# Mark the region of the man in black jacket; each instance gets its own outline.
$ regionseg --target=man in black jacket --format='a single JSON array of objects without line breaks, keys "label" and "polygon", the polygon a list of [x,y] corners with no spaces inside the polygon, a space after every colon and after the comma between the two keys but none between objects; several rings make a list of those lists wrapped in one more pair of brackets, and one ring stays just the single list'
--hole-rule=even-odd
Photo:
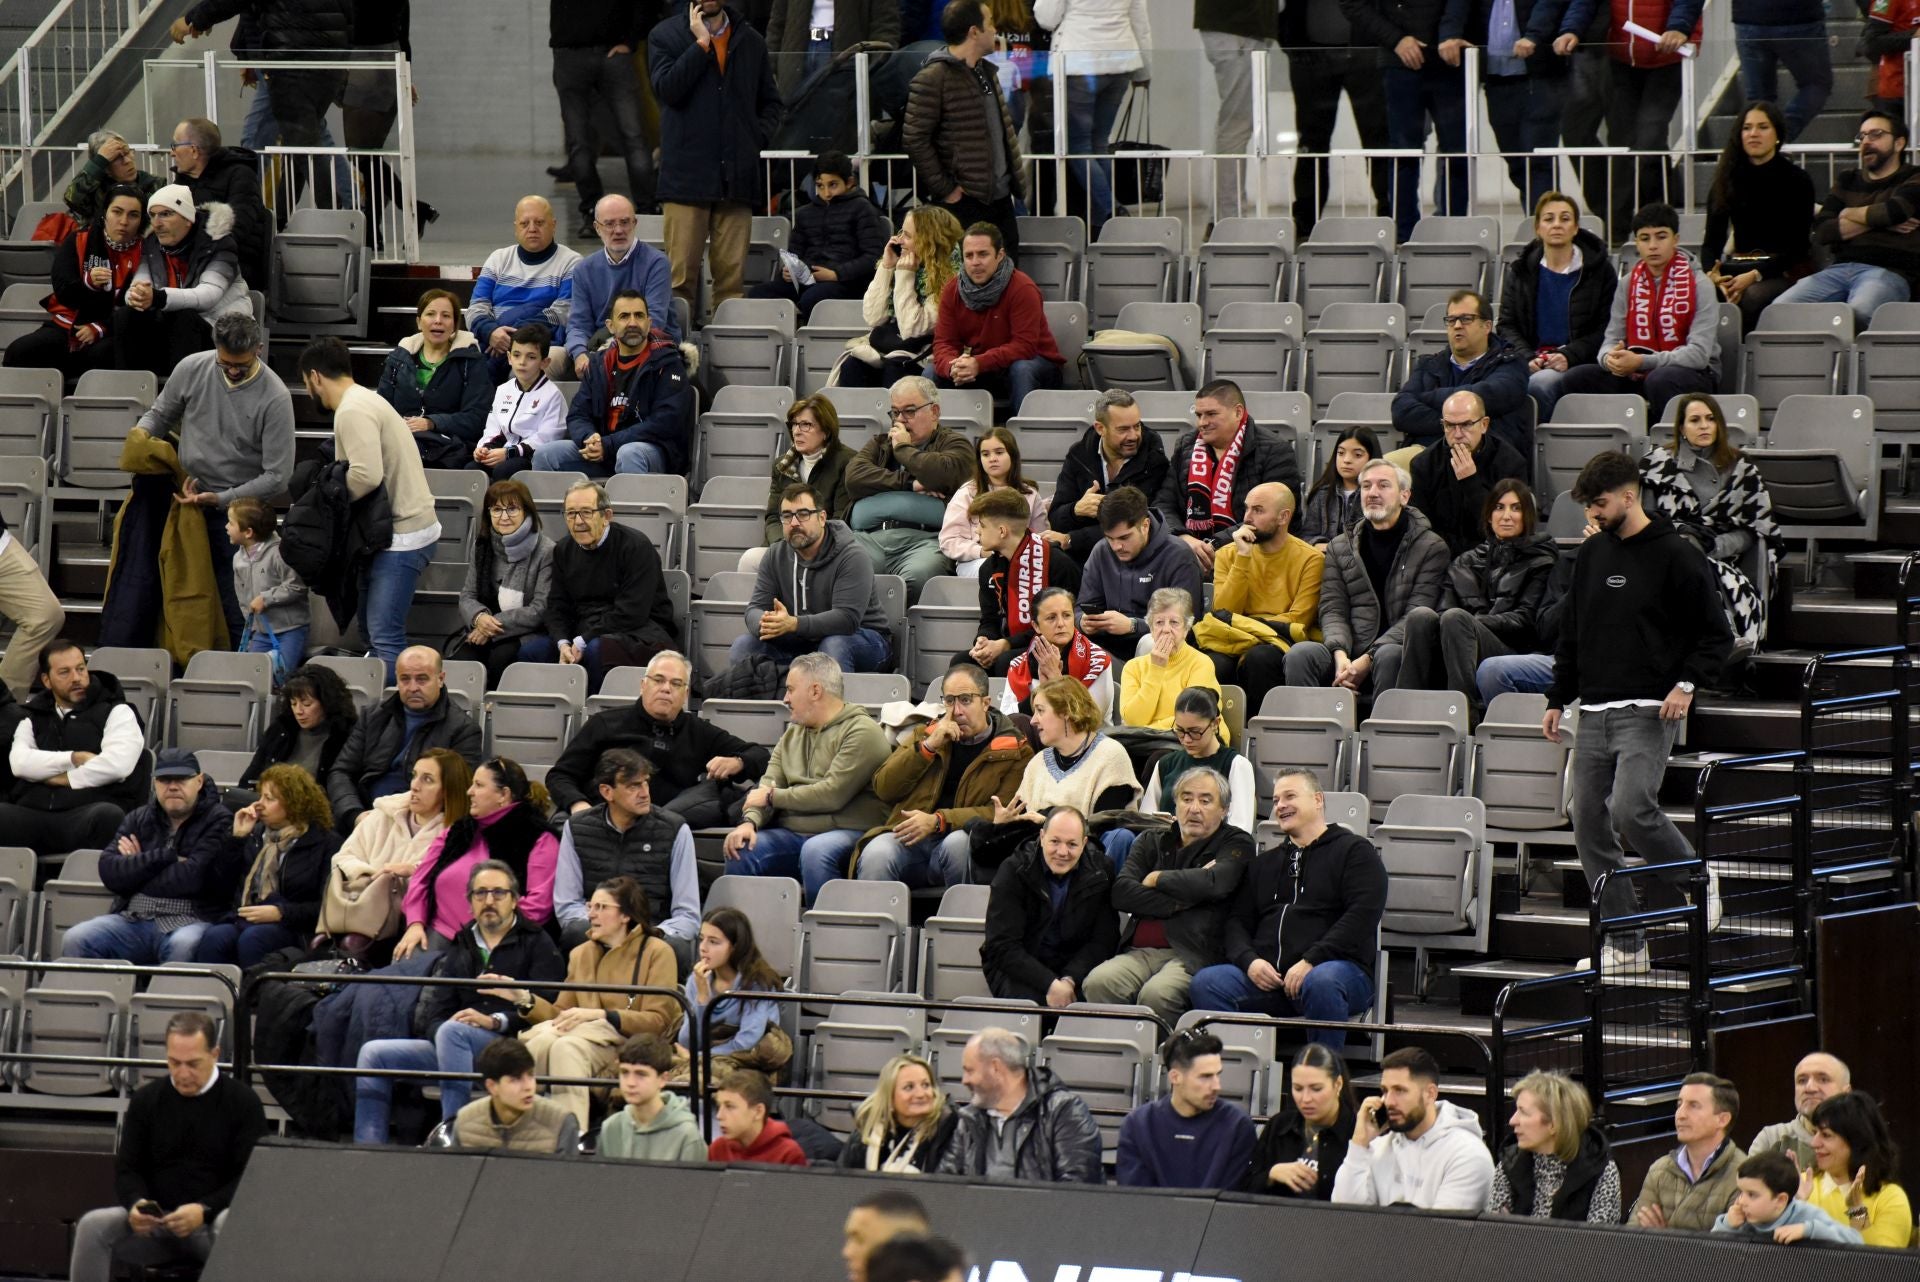
[{"label": "man in black jacket", "polygon": [[[1699,685],[1716,679],[1733,643],[1711,564],[1671,523],[1641,507],[1639,466],[1623,451],[1599,453],[1583,467],[1571,492],[1600,531],[1581,545],[1572,586],[1563,602],[1553,680],[1542,725],[1546,737],[1557,742],[1563,709],[1577,700],[1581,709],[1575,748],[1571,803],[1576,847],[1589,882],[1624,865],[1620,834],[1649,865],[1665,866],[1659,877],[1671,886],[1689,885],[1696,852],[1660,807],[1658,792],[1674,742]],[[1597,961],[1610,974],[1644,974],[1651,966],[1643,936],[1615,932]],[[1637,884],[1615,876],[1599,899],[1602,916],[1620,918],[1635,911]],[[1717,875],[1704,865],[1707,929],[1717,928],[1720,912]]]},{"label": "man in black jacket", "polygon": [[1412,505],[1422,511],[1455,557],[1489,537],[1484,515],[1489,494],[1497,482],[1509,478],[1525,482],[1531,474],[1526,459],[1502,438],[1489,431],[1490,419],[1479,393],[1465,390],[1454,393],[1444,401],[1440,415],[1445,445],[1431,445],[1412,461]]},{"label": "man in black jacket", "polygon": [[937,1169],[942,1174],[1049,1182],[1103,1184],[1100,1129],[1084,1101],[1061,1083],[1049,1069],[1026,1066],[1031,1050],[1026,1040],[1010,1030],[995,1028],[976,1033],[963,1050],[963,1081],[973,1100],[961,1108],[951,1141]]},{"label": "man in black jacket", "polygon": [[1061,547],[1082,567],[1104,539],[1098,516],[1101,499],[1120,487],[1130,486],[1149,496],[1159,494],[1170,464],[1158,433],[1144,426],[1135,397],[1124,389],[1109,389],[1095,401],[1095,422],[1068,451],[1060,469],[1048,515],[1049,532],[1044,536]]},{"label": "man in black jacket", "polygon": [[188,187],[197,206],[223,202],[232,210],[234,221],[232,236],[243,276],[252,289],[265,290],[269,283],[269,253],[274,221],[264,202],[259,179],[257,154],[245,148],[223,146],[221,131],[212,121],[198,117],[181,120],[172,133],[171,162],[178,182]]},{"label": "man in black jacket", "polygon": [[480,727],[446,694],[441,656],[428,646],[411,646],[395,660],[396,693],[362,711],[325,780],[337,827],[347,834],[368,814],[373,799],[407,790],[415,762],[427,748],[450,748],[473,766],[482,762],[484,747]]},{"label": "man in black jacket", "polygon": [[1365,837],[1324,821],[1324,798],[1316,774],[1301,767],[1280,772],[1275,785],[1274,814],[1284,837],[1282,844],[1253,858],[1225,926],[1226,963],[1206,968],[1193,979],[1192,994],[1195,1009],[1255,1012],[1323,1021],[1332,1027],[1315,1030],[1314,1039],[1343,1052],[1346,1034],[1337,1027],[1373,1005],[1379,929],[1388,890],[1387,872],[1375,848]]},{"label": "man in black jacket", "polygon": [[615,342],[589,356],[584,375],[569,407],[565,436],[535,448],[534,470],[578,472],[599,478],[619,473],[685,473],[693,394],[681,348],[663,331],[654,329],[645,294],[629,289],[615,293],[605,322]]},{"label": "man in black jacket", "polygon": [[[1471,188],[1465,152],[1465,103],[1460,65],[1466,5],[1446,6],[1439,0],[1339,0],[1341,10],[1351,26],[1355,44],[1373,43],[1383,50],[1382,65],[1390,147],[1418,152],[1424,149],[1429,119],[1436,135],[1439,170],[1435,185],[1437,212],[1454,217],[1467,214]],[[1394,161],[1393,215],[1399,240],[1406,241],[1421,216],[1419,158],[1411,157]]]},{"label": "man in black jacket", "polygon": [[1524,460],[1532,457],[1534,408],[1527,395],[1529,355],[1495,333],[1493,316],[1483,297],[1473,290],[1459,290],[1448,299],[1446,315],[1448,350],[1424,356],[1415,363],[1393,404],[1392,423],[1409,443],[1437,447],[1445,435],[1442,422],[1444,402],[1457,390],[1470,389],[1479,396],[1496,436],[1503,438]]},{"label": "man in black jacket", "polygon": [[553,63],[553,80],[560,104],[567,154],[563,174],[574,181],[579,199],[581,239],[591,236],[594,207],[606,191],[599,174],[600,134],[597,124],[602,104],[609,108],[625,163],[630,196],[638,209],[651,207],[654,174],[651,150],[646,140],[638,84],[632,55],[646,37],[645,20],[653,8],[626,0],[549,0],[549,40]]},{"label": "man in black jacket", "polygon": [[554,553],[546,637],[531,636],[522,644],[521,657],[525,661],[581,664],[587,672],[589,694],[597,692],[606,672],[614,667],[637,665],[671,646],[679,633],[658,552],[644,531],[610,521],[611,504],[602,485],[583,479],[566,491],[563,509],[570,539],[559,544]]},{"label": "man in black jacket", "polygon": [[1059,1010],[1080,999],[1082,985],[1094,967],[1112,957],[1119,947],[1118,915],[1111,903],[1113,876],[1110,860],[1083,858],[1088,842],[1087,817],[1071,806],[1056,806],[1047,817],[1034,844],[1021,846],[1001,864],[993,879],[986,912],[985,934],[980,951],[982,969],[994,997],[1036,1001]]},{"label": "man in black jacket", "polygon": [[691,665],[685,654],[664,649],[648,662],[640,696],[631,707],[597,713],[576,733],[544,779],[556,808],[575,814],[591,808],[599,794],[595,778],[601,754],[612,748],[631,748],[647,758],[653,766],[650,791],[653,806],[670,808],[695,829],[737,821],[743,781],[759,780],[769,764],[769,748],[751,744],[687,712]]},{"label": "man in black jacket", "polygon": [[29,698],[9,740],[9,765],[14,781],[0,810],[0,829],[8,843],[44,854],[104,846],[111,840],[126,814],[147,802],[145,731],[112,674],[90,672],[84,651],[74,641],[56,637],[40,650],[38,660],[40,688]]},{"label": "man in black jacket", "polygon": [[1291,440],[1274,430],[1261,427],[1252,420],[1239,387],[1229,380],[1216,380],[1197,391],[1193,408],[1197,428],[1181,436],[1173,452],[1155,506],[1169,523],[1168,529],[1191,549],[1203,574],[1211,575],[1214,550],[1226,544],[1245,521],[1246,496],[1256,485],[1277,481],[1294,494],[1302,493],[1298,460]]}]

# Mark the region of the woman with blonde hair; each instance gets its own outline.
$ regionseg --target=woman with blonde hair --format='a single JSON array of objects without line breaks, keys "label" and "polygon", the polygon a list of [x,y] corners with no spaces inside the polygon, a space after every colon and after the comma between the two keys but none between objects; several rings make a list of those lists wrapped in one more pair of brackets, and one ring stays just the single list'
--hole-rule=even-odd
[{"label": "woman with blonde hair", "polygon": [[1514,1089],[1515,1108],[1509,1123],[1516,1139],[1497,1165],[1486,1209],[1494,1213],[1608,1224],[1622,1222],[1620,1174],[1603,1131],[1592,1122],[1592,1106],[1584,1088],[1562,1073],[1535,1071],[1523,1078]]},{"label": "woman with blonde hair", "polygon": [[194,962],[254,966],[276,950],[305,944],[316,928],[331,858],[340,845],[325,792],[303,767],[281,763],[266,768],[258,781],[259,799],[235,812],[231,833],[239,844],[238,868],[243,870],[232,913],[206,929],[196,948]]},{"label": "woman with blonde hair", "polygon": [[874,1091],[856,1108],[853,1130],[836,1161],[838,1168],[900,1174],[919,1174],[936,1169],[951,1139],[958,1116],[938,1084],[931,1063],[915,1054],[896,1055],[883,1066]]},{"label": "woman with blonde hair", "polygon": [[863,299],[863,322],[870,326],[869,334],[851,341],[832,373],[830,384],[844,386],[887,387],[900,378],[919,373],[930,357],[941,291],[959,273],[963,228],[951,212],[937,205],[920,205],[905,215],[900,232],[888,241]]},{"label": "woman with blonde hair", "polygon": [[[1008,799],[994,798],[994,823],[1030,822],[1038,828],[1056,806],[1069,806],[1088,817],[1103,811],[1131,809],[1138,803],[1142,791],[1126,748],[1102,731],[1102,716],[1086,686],[1072,676],[1062,676],[1044,682],[1033,692],[1031,724],[1042,750],[1029,759],[1016,794]],[[1102,844],[1109,857],[1120,863],[1132,840],[1132,834],[1118,827],[1107,832]],[[975,869],[974,880],[990,881],[998,866]]]}]

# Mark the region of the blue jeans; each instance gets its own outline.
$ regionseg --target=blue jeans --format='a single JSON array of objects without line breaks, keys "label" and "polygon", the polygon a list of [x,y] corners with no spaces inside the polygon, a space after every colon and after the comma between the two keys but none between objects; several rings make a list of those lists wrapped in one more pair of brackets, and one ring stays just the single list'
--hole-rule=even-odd
[{"label": "blue jeans", "polygon": [[1337,1051],[1344,1051],[1347,1035],[1340,1026],[1353,1016],[1369,1010],[1374,998],[1374,983],[1367,971],[1350,961],[1337,959],[1315,964],[1307,976],[1297,1001],[1280,989],[1265,991],[1258,988],[1241,968],[1226,963],[1205,967],[1193,978],[1190,990],[1191,1009],[1266,1014],[1279,1017],[1312,1019],[1335,1026],[1314,1030],[1310,1040],[1320,1042]]},{"label": "blue jeans", "polygon": [[[1429,51],[1426,65],[1419,71],[1409,70],[1390,54],[1384,56],[1383,75],[1388,114],[1389,144],[1394,149],[1423,149],[1430,118],[1441,158],[1434,192],[1437,213],[1455,216],[1466,215],[1470,192],[1465,147],[1464,83],[1460,69],[1448,67]],[[1393,215],[1399,240],[1406,241],[1420,217],[1420,162],[1416,157],[1394,160]]]},{"label": "blue jeans", "polygon": [[201,964],[237,964],[244,970],[259,964],[271,953],[303,943],[295,932],[281,923],[219,923],[208,926],[201,936],[192,960]]},{"label": "blue jeans", "polygon": [[361,611],[368,643],[374,654],[384,662],[386,683],[393,684],[395,679],[395,660],[408,644],[407,619],[419,578],[432,558],[432,547],[409,551],[384,551],[374,554],[362,584]]},{"label": "blue jeans", "polygon": [[776,827],[761,830],[756,836],[754,844],[725,870],[730,873],[755,876],[779,876],[799,879],[803,883],[803,901],[811,905],[827,881],[844,878],[849,857],[862,834],[860,829],[836,829],[811,836]]},{"label": "blue jeans", "polygon": [[888,638],[874,629],[862,627],[851,633],[815,638],[796,638],[791,635],[778,641],[768,642],[746,634],[736,637],[729,648],[729,664],[738,664],[751,655],[763,655],[784,666],[800,655],[817,650],[833,659],[843,672],[870,673],[887,671],[891,667],[892,645]]},{"label": "blue jeans", "polygon": [[1903,277],[1885,268],[1856,262],[1841,262],[1814,273],[1793,284],[1776,301],[1782,303],[1845,302],[1855,314],[1857,330],[1867,328],[1876,309],[1883,303],[1909,301],[1910,287]]},{"label": "blue jeans", "polygon": [[1538,423],[1544,424],[1549,422],[1557,402],[1564,393],[1563,382],[1571,370],[1565,371],[1543,368],[1528,375],[1528,393],[1536,403]]},{"label": "blue jeans", "polygon": [[1795,97],[1782,107],[1789,131],[1785,141],[1792,141],[1821,112],[1834,86],[1834,76],[1824,19],[1808,23],[1771,25],[1740,23],[1734,24],[1743,96],[1748,104],[1761,101],[1779,102],[1777,72],[1783,66],[1795,81]]},{"label": "blue jeans", "polygon": [[[1061,367],[1042,356],[1014,362],[1004,369],[981,374],[973,385],[988,391],[996,401],[1005,401],[1010,407],[1008,417],[1017,414],[1028,393],[1039,388],[1059,388],[1061,384]],[[959,386],[947,378],[934,376],[936,384],[943,389]],[[926,372],[933,377],[931,365]]]},{"label": "blue jeans", "polygon": [[[450,1019],[441,1024],[432,1041],[421,1039],[380,1039],[364,1043],[357,1059],[358,1068],[471,1073],[479,1051],[503,1034],[491,1030],[475,1028]],[[357,1143],[380,1144],[389,1140],[389,1120],[393,1085],[398,1079],[390,1077],[357,1077],[354,1137]],[[451,1120],[471,1097],[475,1084],[469,1080],[440,1080],[442,1120]]]},{"label": "blue jeans", "polygon": [[1103,850],[1113,865],[1116,875],[1123,869],[1129,853],[1139,834],[1124,828],[1115,828],[1106,833],[1102,839]]},{"label": "blue jeans", "polygon": [[[270,634],[278,642],[286,672],[290,674],[301,665],[305,653],[310,627],[304,625]],[[247,651],[255,653],[270,653],[272,648],[269,638],[269,631],[263,617],[256,628]]]},{"label": "blue jeans", "polygon": [[63,940],[61,956],[65,958],[118,960],[137,965],[154,965],[191,962],[208,923],[195,922],[169,932],[160,930],[154,922],[134,919],[120,913],[110,913],[82,921],[67,931]]},{"label": "blue jeans", "polygon": [[1553,147],[1559,139],[1561,102],[1566,85],[1566,78],[1524,74],[1516,76],[1486,76],[1483,82],[1489,119],[1498,148],[1504,155],[1511,182],[1524,194],[1524,208],[1532,209],[1542,195],[1554,188],[1556,161],[1552,156],[1531,156],[1536,151]]},{"label": "blue jeans", "polygon": [[1477,668],[1475,682],[1482,705],[1489,705],[1497,695],[1510,692],[1544,693],[1551,687],[1554,659],[1550,654],[1531,653],[1506,655],[1483,660]]},{"label": "blue jeans", "polygon": [[1104,156],[1110,149],[1112,131],[1131,80],[1131,72],[1098,75],[1075,75],[1067,77],[1068,138],[1070,154],[1081,159],[1070,160],[1070,171],[1090,200],[1089,234],[1094,237],[1112,216],[1112,159],[1089,160],[1084,157]]},{"label": "blue jeans", "polygon": [[533,468],[538,471],[572,471],[600,477],[616,474],[658,474],[668,472],[667,456],[660,446],[636,440],[621,446],[615,451],[613,464],[609,466],[604,457],[598,461],[585,460],[581,455],[579,446],[570,440],[563,439],[540,446],[534,451]]},{"label": "blue jeans", "polygon": [[890,833],[883,833],[868,843],[858,862],[855,875],[862,880],[899,881],[913,887],[935,887],[967,884],[971,879],[970,841],[964,832],[956,831],[943,836],[934,835],[909,847]]},{"label": "blue jeans", "polygon": [[[533,635],[525,638],[520,645],[518,662],[558,663],[560,658],[558,643],[546,635]],[[583,647],[581,662],[587,673],[589,695],[598,693],[606,671],[601,655],[601,638],[587,638]]]}]

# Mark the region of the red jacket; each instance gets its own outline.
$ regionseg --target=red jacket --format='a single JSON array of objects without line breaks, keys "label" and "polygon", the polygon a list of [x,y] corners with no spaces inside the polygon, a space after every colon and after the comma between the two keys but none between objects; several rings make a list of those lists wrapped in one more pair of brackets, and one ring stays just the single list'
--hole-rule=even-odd
[{"label": "red jacket", "polygon": [[1041,295],[1030,277],[1016,269],[998,303],[984,312],[973,312],[959,299],[960,276],[949,281],[941,293],[934,339],[934,371],[947,378],[953,361],[970,350],[983,374],[1004,370],[1016,361],[1042,357],[1058,365],[1065,363],[1048,326]]},{"label": "red jacket", "polygon": [[745,1149],[723,1134],[711,1141],[708,1160],[715,1162],[745,1162],[807,1166],[809,1161],[783,1121],[769,1119],[753,1144]]},{"label": "red jacket", "polygon": [[1871,97],[1894,102],[1905,100],[1905,85],[1906,37],[1920,30],[1920,0],[1874,0],[1869,16],[1868,37],[1887,34],[1875,31],[1874,24],[1885,24],[1892,34],[1902,38],[1896,51],[1879,54]]},{"label": "red jacket", "polygon": [[[1678,53],[1661,53],[1655,44],[1625,31],[1625,23],[1629,20],[1656,33],[1663,33],[1671,29],[1683,29],[1671,20],[1674,12],[1692,9],[1697,15],[1701,6],[1680,0],[1609,0],[1611,16],[1608,33],[1609,52],[1615,60],[1639,68],[1650,68],[1674,65],[1682,60]],[[1702,39],[1702,20],[1696,16],[1687,40],[1697,49]]]}]

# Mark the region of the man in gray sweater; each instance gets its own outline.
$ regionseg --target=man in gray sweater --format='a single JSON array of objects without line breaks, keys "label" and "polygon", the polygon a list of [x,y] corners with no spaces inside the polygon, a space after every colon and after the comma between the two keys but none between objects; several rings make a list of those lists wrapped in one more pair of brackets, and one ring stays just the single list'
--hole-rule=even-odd
[{"label": "man in gray sweater", "polygon": [[200,506],[205,518],[211,558],[230,637],[240,638],[245,624],[231,574],[234,548],[226,533],[227,506],[237,499],[252,497],[270,502],[285,492],[294,463],[295,433],[291,397],[285,384],[260,358],[262,336],[259,323],[248,314],[228,313],[214,320],[215,350],[192,354],[179,362],[152,406],[135,425],[155,437],[173,438],[186,479],[179,500]]},{"label": "man in gray sweater", "polygon": [[761,560],[745,617],[746,631],[732,641],[728,662],[737,664],[753,654],[766,655],[783,667],[800,655],[817,651],[830,657],[845,672],[882,672],[893,666],[890,628],[874,592],[874,572],[871,559],[843,522],[830,520],[818,492],[803,481],[787,487],[779,505],[783,538]]}]

